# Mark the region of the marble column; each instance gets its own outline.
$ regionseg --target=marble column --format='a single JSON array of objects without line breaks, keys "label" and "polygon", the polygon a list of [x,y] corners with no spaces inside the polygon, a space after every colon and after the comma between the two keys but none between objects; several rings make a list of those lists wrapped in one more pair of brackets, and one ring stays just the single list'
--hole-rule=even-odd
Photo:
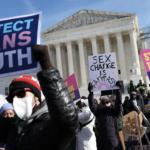
[{"label": "marble column", "polygon": [[118,54],[120,67],[121,73],[121,78],[122,80],[127,79],[126,66],[125,56],[124,49],[123,41],[122,37],[122,33],[120,31],[116,33],[117,42],[118,50]]},{"label": "marble column", "polygon": [[78,39],[79,54],[80,63],[81,77],[82,86],[86,86],[87,85],[87,81],[86,66],[85,61],[84,50],[83,39]]},{"label": "marble column", "polygon": [[104,43],[105,53],[110,53],[111,51],[109,38],[109,34],[108,33],[104,33],[106,34],[102,35],[104,40]]},{"label": "marble column", "polygon": [[133,62],[137,64],[141,75],[140,65],[138,51],[136,38],[134,29],[130,29],[129,32],[130,38],[131,48],[132,54]]},{"label": "marble column", "polygon": [[90,40],[91,38],[92,48],[93,55],[97,55],[98,54],[98,50],[97,45],[96,36],[91,36]]},{"label": "marble column", "polygon": [[63,78],[62,64],[61,52],[60,43],[56,43],[55,45],[56,51],[56,57],[57,65],[57,69],[58,69],[60,73],[62,78]]},{"label": "marble column", "polygon": [[67,47],[67,52],[68,62],[69,76],[73,74],[74,72],[73,58],[72,45],[71,41],[67,41],[66,43]]}]

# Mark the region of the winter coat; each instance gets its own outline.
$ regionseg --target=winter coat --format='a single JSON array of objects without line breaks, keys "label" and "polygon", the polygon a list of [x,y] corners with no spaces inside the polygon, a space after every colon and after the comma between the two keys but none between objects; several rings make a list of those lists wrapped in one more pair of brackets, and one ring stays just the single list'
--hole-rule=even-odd
[{"label": "winter coat", "polygon": [[93,128],[95,124],[95,118],[93,114],[90,110],[88,106],[83,108],[82,107],[82,112],[78,114],[78,117],[79,121],[82,125],[85,124],[91,120],[93,121],[91,122],[87,125],[80,130],[82,131],[79,131],[77,137],[78,135],[78,150],[97,150],[96,143],[96,139],[95,134],[93,130]]},{"label": "winter coat", "polygon": [[111,148],[114,148],[120,150],[120,145],[117,134],[114,121],[114,116],[118,118],[121,113],[122,103],[122,96],[121,91],[120,89],[116,91],[116,96],[115,109],[112,108],[114,107],[104,107],[106,108],[100,107],[96,107],[94,100],[94,95],[91,93],[88,98],[89,100],[89,105],[91,110],[97,118],[98,120],[99,129],[98,144],[98,150],[107,150]]},{"label": "winter coat", "polygon": [[29,119],[22,122],[17,126],[13,124],[14,118],[8,118],[0,117],[0,142],[6,143],[6,150],[66,150],[68,146],[74,137],[77,132],[78,125],[78,121],[77,111],[74,106],[73,102],[67,89],[64,83],[62,78],[61,78],[58,70],[54,68],[50,69],[44,70],[38,73],[38,77],[41,87],[46,99],[47,104],[42,102],[41,106]]},{"label": "winter coat", "polygon": [[147,96],[146,95],[142,95],[143,100],[145,105],[147,104]]},{"label": "winter coat", "polygon": [[129,113],[130,100],[129,102],[129,100],[125,100],[123,106],[123,115],[125,115]]},{"label": "winter coat", "polygon": [[[132,111],[136,111],[136,109],[134,107],[132,100],[131,99],[127,101],[126,105],[124,105],[124,111],[125,109],[127,113],[123,115],[127,115],[126,114],[131,112]],[[136,97],[137,105],[138,106],[139,106],[143,113],[145,112],[145,108],[144,101],[141,95],[139,95]]]}]

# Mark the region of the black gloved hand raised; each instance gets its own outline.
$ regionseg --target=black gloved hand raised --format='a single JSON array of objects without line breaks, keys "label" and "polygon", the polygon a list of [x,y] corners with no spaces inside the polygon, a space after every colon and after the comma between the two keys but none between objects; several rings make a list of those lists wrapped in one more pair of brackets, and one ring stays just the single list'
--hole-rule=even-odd
[{"label": "black gloved hand raised", "polygon": [[92,90],[93,88],[91,83],[89,83],[88,86],[88,90],[90,94],[93,94]]},{"label": "black gloved hand raised", "polygon": [[43,45],[41,45],[35,44],[32,49],[32,53],[34,58],[34,60],[39,62],[43,70],[44,69],[48,69],[53,67],[52,63],[51,62],[47,46]]},{"label": "black gloved hand raised", "polygon": [[118,81],[116,83],[116,87],[117,85],[120,89],[121,87],[121,83],[122,82]]}]

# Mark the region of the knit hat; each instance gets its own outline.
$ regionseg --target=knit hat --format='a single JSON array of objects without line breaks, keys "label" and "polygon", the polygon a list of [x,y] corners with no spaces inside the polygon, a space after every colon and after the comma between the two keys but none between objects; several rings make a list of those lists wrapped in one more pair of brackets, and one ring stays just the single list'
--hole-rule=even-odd
[{"label": "knit hat", "polygon": [[87,106],[89,106],[88,99],[81,99],[81,102],[85,104]]},{"label": "knit hat", "polygon": [[11,103],[6,103],[1,107],[0,112],[0,114],[4,114],[2,113],[5,112],[7,110],[13,110],[14,112],[14,109]]},{"label": "knit hat", "polygon": [[30,88],[31,90],[39,99],[41,102],[41,88],[37,79],[31,76],[25,75],[23,76],[21,76],[14,79],[11,83],[9,87],[9,94],[7,98],[9,98],[9,96],[11,96],[14,91],[19,89]]},{"label": "knit hat", "polygon": [[136,93],[137,92],[133,91],[132,90],[131,95],[136,95]]},{"label": "knit hat", "polygon": [[101,101],[99,102],[106,101],[110,101],[110,99],[106,96],[101,96],[99,100]]}]

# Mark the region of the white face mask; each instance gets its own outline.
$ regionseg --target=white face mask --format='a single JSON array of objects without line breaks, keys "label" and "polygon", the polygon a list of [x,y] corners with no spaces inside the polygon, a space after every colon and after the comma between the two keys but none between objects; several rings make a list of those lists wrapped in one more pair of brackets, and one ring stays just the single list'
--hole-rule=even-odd
[{"label": "white face mask", "polygon": [[13,100],[13,106],[15,111],[17,115],[20,119],[24,120],[28,119],[31,115],[33,110],[33,107],[34,107],[36,103],[35,102],[34,106],[32,106],[32,101],[34,94],[32,97],[28,97],[20,98],[14,97]]}]

